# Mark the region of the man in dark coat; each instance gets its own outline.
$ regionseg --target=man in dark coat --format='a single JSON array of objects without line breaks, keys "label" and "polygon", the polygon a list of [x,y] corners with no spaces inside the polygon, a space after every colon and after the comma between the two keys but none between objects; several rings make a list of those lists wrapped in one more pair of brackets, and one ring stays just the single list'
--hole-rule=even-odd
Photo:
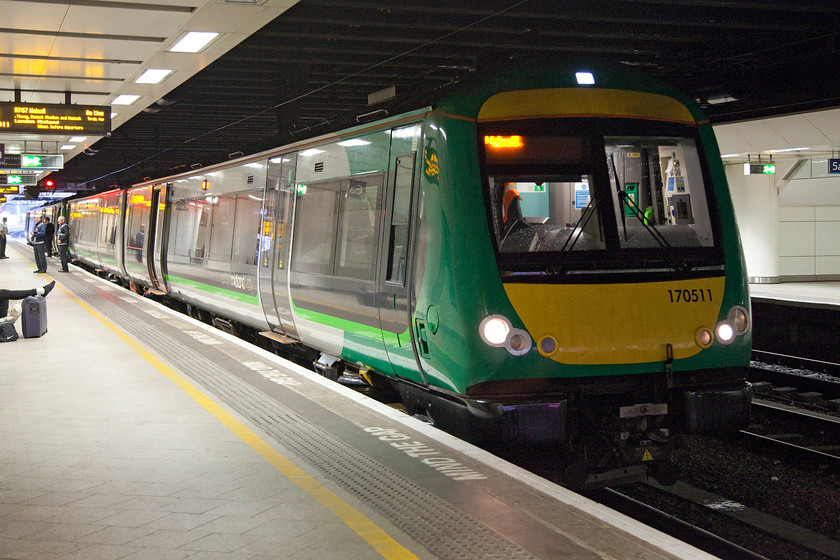
[{"label": "man in dark coat", "polygon": [[43,217],[46,225],[45,234],[46,234],[45,241],[45,252],[46,256],[52,257],[54,252],[53,251],[53,242],[55,231],[55,225],[51,223],[50,217]]}]

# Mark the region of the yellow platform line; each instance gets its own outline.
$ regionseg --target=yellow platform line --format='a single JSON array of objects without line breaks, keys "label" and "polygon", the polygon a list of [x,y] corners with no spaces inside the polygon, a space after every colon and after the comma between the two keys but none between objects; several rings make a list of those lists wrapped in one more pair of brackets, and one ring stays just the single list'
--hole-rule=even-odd
[{"label": "yellow platform line", "polygon": [[81,307],[115,334],[156,369],[168,378],[277,469],[281,473],[330,511],[385,558],[391,560],[417,560],[416,556],[402,546],[376,524],[330,490],[322,485],[253,432],[214,401],[140,345],[127,334],[89,306],[72,294],[62,286],[61,290]]}]

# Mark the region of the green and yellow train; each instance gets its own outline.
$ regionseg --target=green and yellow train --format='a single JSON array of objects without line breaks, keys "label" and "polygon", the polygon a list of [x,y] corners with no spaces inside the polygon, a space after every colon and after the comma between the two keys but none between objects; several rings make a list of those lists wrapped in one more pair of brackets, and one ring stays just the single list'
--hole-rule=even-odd
[{"label": "green and yellow train", "polygon": [[600,65],[523,65],[454,86],[431,106],[214,166],[72,201],[68,207],[75,258],[145,290],[163,293],[237,329],[252,329],[277,347],[302,346],[317,351],[316,369],[333,378],[352,373],[369,382],[393,384],[411,413],[423,413],[439,427],[473,441],[501,440],[553,446],[562,451],[568,484],[588,486],[649,474],[669,483],[675,476],[669,457],[677,434],[733,430],[750,422],[751,389],[745,379],[751,345],[748,286],[738,232],[722,163],[710,124],[695,104],[652,79]]}]

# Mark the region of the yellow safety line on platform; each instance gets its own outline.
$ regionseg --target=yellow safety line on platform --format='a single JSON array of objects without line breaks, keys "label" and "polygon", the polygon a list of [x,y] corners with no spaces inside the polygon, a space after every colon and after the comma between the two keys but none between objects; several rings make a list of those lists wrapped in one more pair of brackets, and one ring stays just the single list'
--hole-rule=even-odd
[{"label": "yellow safety line on platform", "polygon": [[227,427],[243,441],[262,456],[280,472],[329,510],[374,548],[379,554],[390,560],[417,560],[416,556],[402,546],[373,522],[330,490],[325,487],[272,447],[206,395],[136,342],[131,337],[85,303],[73,295],[61,286],[62,291],[115,334],[155,368],[168,378]]}]

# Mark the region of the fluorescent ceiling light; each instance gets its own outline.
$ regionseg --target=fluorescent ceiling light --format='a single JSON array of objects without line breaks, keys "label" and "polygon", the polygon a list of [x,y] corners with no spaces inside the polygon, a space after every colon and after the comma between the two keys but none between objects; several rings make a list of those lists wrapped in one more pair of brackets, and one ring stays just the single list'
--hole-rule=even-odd
[{"label": "fluorescent ceiling light", "polygon": [[356,138],[357,139],[351,139],[343,141],[337,142],[337,145],[344,147],[354,147],[368,145],[372,142],[367,141]]},{"label": "fluorescent ceiling light", "polygon": [[578,72],[575,74],[578,85],[594,85],[595,83],[594,75],[590,72]]},{"label": "fluorescent ceiling light", "polygon": [[725,154],[720,157],[725,158],[737,157],[741,155],[736,153],[734,154]]},{"label": "fluorescent ceiling light", "polygon": [[111,119],[113,120],[118,114],[119,113],[113,112],[112,112],[110,116]]},{"label": "fluorescent ceiling light", "polygon": [[85,136],[74,136],[69,139],[69,142],[78,143],[83,142],[88,138]]},{"label": "fluorescent ceiling light", "polygon": [[200,51],[220,34],[216,32],[201,32],[191,31],[182,36],[169,50],[172,52],[179,52],[196,53]]},{"label": "fluorescent ceiling light", "polygon": [[168,69],[148,69],[138,78],[135,83],[157,84],[167,77],[173,70]]},{"label": "fluorescent ceiling light", "polygon": [[799,151],[810,150],[810,148],[806,147],[801,147],[799,148],[782,149],[774,150],[768,150],[768,153],[779,153],[788,152]]},{"label": "fluorescent ceiling light", "polygon": [[321,150],[313,148],[303,151],[298,154],[303,157],[310,157],[324,152],[324,150]]},{"label": "fluorescent ceiling light", "polygon": [[65,144],[60,147],[60,150],[66,150],[64,151],[76,149],[77,146],[70,144]]},{"label": "fluorescent ceiling light", "polygon": [[129,105],[135,102],[141,96],[137,95],[130,95],[124,94],[120,95],[112,101],[112,105]]}]

